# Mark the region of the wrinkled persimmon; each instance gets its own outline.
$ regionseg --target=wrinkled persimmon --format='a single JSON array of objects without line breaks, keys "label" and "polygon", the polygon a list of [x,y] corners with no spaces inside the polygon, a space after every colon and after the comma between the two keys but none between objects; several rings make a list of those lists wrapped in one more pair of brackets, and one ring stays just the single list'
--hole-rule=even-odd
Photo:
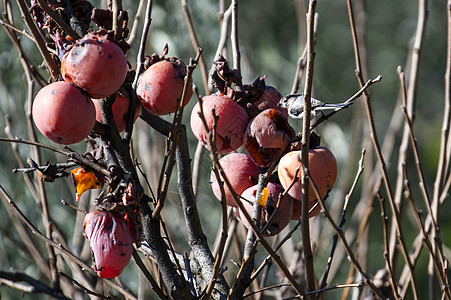
[{"label": "wrinkled persimmon", "polygon": [[293,128],[288,123],[286,119],[280,111],[271,108],[263,111],[250,121],[244,136],[245,147],[250,156],[254,159],[259,166],[264,167],[269,167],[285,149],[289,145],[296,134]]},{"label": "wrinkled persimmon", "polygon": [[94,268],[97,272],[97,275],[102,278],[113,278],[119,276],[122,271],[128,263],[131,257],[133,249],[133,237],[128,222],[121,216],[117,213],[98,210],[89,213],[85,217],[83,227],[83,234],[89,241],[94,257]]},{"label": "wrinkled persimmon", "polygon": [[287,109],[282,107],[278,105],[279,102],[283,96],[277,89],[271,86],[267,85],[266,85],[265,89],[263,92],[257,99],[253,104],[259,112],[261,112],[267,109],[271,108],[276,109],[281,112],[283,116],[287,119],[288,117],[288,113]]},{"label": "wrinkled persimmon", "polygon": [[[260,203],[262,210],[261,212],[260,227],[264,228],[270,221],[269,225],[263,234],[265,236],[273,236],[281,232],[288,224],[291,218],[293,209],[293,200],[291,196],[287,195],[280,199],[278,210],[276,210],[277,204],[279,197],[284,190],[280,184],[269,182],[264,193],[266,195],[258,197],[261,199],[256,199],[258,186],[255,185],[245,190],[240,196],[245,199],[242,201],[243,205],[249,215],[252,215],[253,203],[258,200]],[[241,215],[239,208],[234,208],[235,215],[243,224],[247,229],[250,226],[248,221],[245,217]]]}]

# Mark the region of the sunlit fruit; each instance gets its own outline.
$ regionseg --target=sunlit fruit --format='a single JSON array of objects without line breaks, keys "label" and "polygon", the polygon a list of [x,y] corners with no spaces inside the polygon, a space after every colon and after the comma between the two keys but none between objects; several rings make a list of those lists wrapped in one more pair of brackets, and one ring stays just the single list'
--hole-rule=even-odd
[{"label": "sunlit fruit", "polygon": [[267,109],[259,114],[253,119],[249,123],[244,137],[245,147],[250,156],[254,159],[259,166],[263,167],[267,167],[272,164],[291,142],[296,134],[293,128],[288,123],[286,119],[281,112],[275,109]]},{"label": "sunlit fruit", "polygon": [[128,263],[131,257],[133,249],[133,240],[131,232],[127,222],[124,218],[117,213],[97,210],[86,215],[84,220],[83,229],[83,234],[89,241],[94,257],[94,267],[99,277],[106,278],[113,278],[119,275]]},{"label": "sunlit fruit", "polygon": [[[144,107],[151,113],[155,115],[164,115],[175,112],[177,108],[177,104],[180,102],[184,85],[184,79],[186,75],[186,66],[182,60],[174,58],[170,58],[170,59],[157,62],[153,64],[140,76],[136,92]],[[187,105],[193,93],[192,88],[192,84],[190,81],[188,88],[186,97],[183,105]]]},{"label": "sunlit fruit", "polygon": [[[230,153],[230,154],[223,156],[219,161],[224,172],[235,192],[239,196],[243,191],[257,183],[259,171],[258,167],[251,157],[242,153]],[[221,192],[217,178],[214,172],[211,171],[210,181],[211,181],[213,192],[218,199],[221,199]],[[224,183],[225,200],[227,205],[235,207],[237,206],[234,196],[226,184]]]},{"label": "sunlit fruit", "polygon": [[213,130],[214,120],[214,115],[218,116],[216,127],[216,146],[218,153],[223,154],[228,153],[235,150],[243,144],[243,137],[249,118],[245,109],[235,102],[229,97],[222,94],[214,94],[203,97],[203,111],[208,128],[206,129],[199,114],[200,112],[200,106],[198,102],[192,110],[190,123],[192,131],[199,141],[209,149],[211,148],[208,142],[208,133]]},{"label": "sunlit fruit", "polygon": [[[252,208],[255,201],[259,200],[261,207],[262,207],[260,223],[260,229],[262,229],[270,222],[263,234],[266,236],[272,236],[277,234],[287,226],[291,218],[293,209],[293,200],[291,196],[287,195],[280,199],[280,203],[277,211],[276,206],[280,195],[284,190],[282,186],[278,184],[269,182],[265,190],[263,192],[257,200],[257,184],[245,190],[240,196],[246,200],[242,200],[244,206],[249,215],[252,215]],[[250,227],[248,220],[240,213],[238,208],[234,209],[237,218],[248,228]]]},{"label": "sunlit fruit", "polygon": [[59,81],[50,84],[41,89],[36,96],[33,103],[32,112],[34,122],[39,131],[45,136],[56,143],[63,144],[71,144],[79,142],[86,138],[94,127],[95,121],[95,108],[90,98],[79,89],[73,85],[63,81]]},{"label": "sunlit fruit", "polygon": [[[311,175],[311,179],[317,187],[320,195],[322,198],[326,193],[326,192],[334,186],[337,176],[337,162],[332,152],[326,147],[317,147],[309,151],[309,170]],[[290,186],[296,174],[296,170],[300,168],[296,176],[301,177],[301,150],[286,153],[281,159],[278,166],[278,173],[279,179],[283,187],[286,189]],[[301,181],[299,178],[290,189],[288,193],[295,199],[300,201],[302,198],[302,186]],[[309,201],[314,201],[318,200],[314,191],[313,184],[310,182],[309,193]]]},{"label": "sunlit fruit", "polygon": [[76,43],[70,51],[64,55],[61,64],[61,73],[65,81],[72,83],[86,91],[92,98],[103,98],[111,95],[121,87],[125,80],[128,70],[128,66],[126,56],[119,46],[107,39],[107,35],[99,33],[90,33]]},{"label": "sunlit fruit", "polygon": [[[116,125],[119,132],[123,132],[125,130],[128,111],[130,102],[129,99],[118,93],[115,101],[112,106],[112,110]],[[104,123],[101,115],[100,107],[98,99],[92,99],[96,110],[96,120],[100,123]],[[141,110],[141,103],[138,101],[136,105],[134,117],[135,122],[138,117]]]}]

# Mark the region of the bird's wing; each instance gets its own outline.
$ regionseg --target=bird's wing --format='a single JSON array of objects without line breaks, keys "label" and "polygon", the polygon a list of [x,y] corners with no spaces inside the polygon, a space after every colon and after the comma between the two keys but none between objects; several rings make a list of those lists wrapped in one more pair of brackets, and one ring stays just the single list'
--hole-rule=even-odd
[{"label": "bird's wing", "polygon": [[293,101],[289,108],[289,112],[292,117],[296,117],[297,118],[302,117],[302,114],[304,110],[304,107],[303,102],[296,99],[296,101]]}]

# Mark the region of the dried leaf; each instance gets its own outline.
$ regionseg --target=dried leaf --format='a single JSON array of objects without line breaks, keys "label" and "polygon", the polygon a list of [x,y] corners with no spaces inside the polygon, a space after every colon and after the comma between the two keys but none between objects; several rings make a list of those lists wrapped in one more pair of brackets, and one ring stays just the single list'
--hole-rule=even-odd
[{"label": "dried leaf", "polygon": [[87,171],[82,167],[81,167],[71,170],[72,175],[74,184],[76,189],[76,200],[78,201],[79,200],[81,195],[86,191],[90,189],[98,188],[102,188],[103,186],[103,182],[99,180],[96,176],[93,171]]}]

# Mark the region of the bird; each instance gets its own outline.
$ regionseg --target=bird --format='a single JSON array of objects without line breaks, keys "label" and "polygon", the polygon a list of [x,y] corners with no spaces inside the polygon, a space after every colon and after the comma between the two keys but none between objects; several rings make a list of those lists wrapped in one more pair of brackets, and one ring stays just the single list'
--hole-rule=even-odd
[{"label": "bird", "polygon": [[[296,119],[302,119],[304,110],[304,94],[292,94],[281,98],[278,104],[281,108],[286,108],[290,117]],[[311,102],[312,106],[311,111],[311,117],[312,119],[316,118],[320,116],[324,110],[333,110],[342,109],[346,108],[354,102],[348,102],[333,104],[329,104],[313,98],[311,98]]]}]

